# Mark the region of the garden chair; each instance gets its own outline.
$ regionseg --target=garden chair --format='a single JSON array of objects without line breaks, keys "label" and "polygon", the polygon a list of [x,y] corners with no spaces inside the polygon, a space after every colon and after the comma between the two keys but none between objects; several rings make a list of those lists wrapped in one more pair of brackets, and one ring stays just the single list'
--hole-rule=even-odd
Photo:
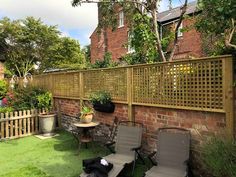
[{"label": "garden chair", "polygon": [[[102,145],[106,144],[104,143],[113,142],[116,135],[117,129],[117,127],[119,123],[118,117],[115,117],[113,121],[113,123],[110,129],[110,131],[108,128],[103,130],[101,130],[102,126],[98,126],[98,128],[95,128],[94,131],[93,137],[95,142],[101,143]],[[108,132],[110,133],[107,133]]]},{"label": "garden chair", "polygon": [[[135,162],[138,156],[141,157],[139,154],[139,151],[141,147],[141,141],[142,137],[143,125],[142,124],[128,121],[121,121],[118,126],[117,129],[117,133],[116,142],[111,142],[106,144],[107,147],[111,150],[112,154],[109,155],[104,157],[103,158],[108,161],[108,162],[113,164],[113,169],[109,172],[108,176],[111,177],[115,177],[121,172],[125,165],[130,164],[133,162],[133,166],[132,173],[133,173],[135,165]],[[80,177],[85,177],[89,175],[85,173],[81,173]],[[114,151],[111,147],[113,145],[115,145]]]},{"label": "garden chair", "polygon": [[[148,171],[145,173],[145,177],[186,177],[187,175],[187,163],[189,158],[190,142],[190,133],[188,130],[180,128],[171,127],[167,127],[165,128],[161,128],[158,130],[158,134],[157,153],[156,152],[152,153],[149,157],[154,166]],[[153,161],[153,158],[156,153],[155,160],[157,161]]]}]

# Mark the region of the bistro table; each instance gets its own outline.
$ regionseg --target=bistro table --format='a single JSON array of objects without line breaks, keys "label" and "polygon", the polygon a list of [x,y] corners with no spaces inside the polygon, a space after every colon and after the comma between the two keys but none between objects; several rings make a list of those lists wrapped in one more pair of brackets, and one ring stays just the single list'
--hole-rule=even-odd
[{"label": "bistro table", "polygon": [[76,129],[81,129],[82,131],[79,137],[78,136],[79,140],[79,149],[77,150],[80,150],[81,144],[84,143],[85,143],[85,147],[88,148],[88,145],[87,144],[93,141],[93,137],[90,131],[92,129],[93,129],[101,123],[97,122],[93,122],[87,123],[77,122],[79,123],[74,123],[74,126],[78,128]]}]

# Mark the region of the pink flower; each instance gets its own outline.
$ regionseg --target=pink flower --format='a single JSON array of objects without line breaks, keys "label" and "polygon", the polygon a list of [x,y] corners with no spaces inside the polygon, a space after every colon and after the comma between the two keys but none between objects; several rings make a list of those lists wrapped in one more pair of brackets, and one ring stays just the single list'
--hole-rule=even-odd
[{"label": "pink flower", "polygon": [[2,100],[2,103],[5,107],[8,103],[8,101],[6,97],[5,96]]}]

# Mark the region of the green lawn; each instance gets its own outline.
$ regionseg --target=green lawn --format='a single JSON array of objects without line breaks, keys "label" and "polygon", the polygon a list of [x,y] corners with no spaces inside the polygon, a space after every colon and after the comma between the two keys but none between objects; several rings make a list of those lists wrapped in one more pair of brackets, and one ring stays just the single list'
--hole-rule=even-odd
[{"label": "green lawn", "polygon": [[[66,177],[78,177],[82,170],[82,163],[81,165],[82,159],[106,155],[107,151],[106,150],[96,145],[96,149],[88,149],[82,148],[78,156],[77,149],[78,146],[76,141],[71,134],[63,131],[64,132],[60,132],[60,136],[53,138],[45,140],[41,140],[33,136],[28,137],[15,140],[11,140],[3,142],[0,142],[0,177]],[[135,177],[141,177],[146,167],[142,165],[137,165],[137,168],[135,172]],[[125,173],[130,172],[130,169],[126,169]]]}]

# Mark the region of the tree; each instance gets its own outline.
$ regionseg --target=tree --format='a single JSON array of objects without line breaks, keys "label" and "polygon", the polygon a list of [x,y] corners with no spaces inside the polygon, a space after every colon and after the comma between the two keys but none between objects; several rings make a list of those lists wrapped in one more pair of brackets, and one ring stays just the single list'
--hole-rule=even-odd
[{"label": "tree", "polygon": [[8,18],[4,18],[0,20],[0,39],[2,46],[4,45],[3,49],[1,53],[2,57],[6,60],[6,66],[12,73],[17,75],[21,77],[25,75],[30,72],[32,73],[35,69],[35,64],[39,65],[39,71],[41,72],[45,70],[45,69],[58,67],[62,65],[62,63],[70,63],[82,62],[81,60],[83,59],[78,41],[68,38],[64,38],[60,36],[60,32],[56,26],[49,26],[45,24],[39,19],[35,19],[32,17],[28,17],[23,20],[14,20],[12,21]]},{"label": "tree", "polygon": [[[151,21],[150,26],[155,39],[154,40],[156,43],[156,52],[157,50],[162,61],[167,61],[167,59],[163,51],[163,50],[159,33],[157,21],[157,12],[159,4],[161,0],[148,0],[144,1],[138,0],[121,0],[123,1],[115,0],[73,0],[72,3],[73,6],[77,6],[81,4],[82,3],[98,3],[99,13],[99,21],[98,28],[105,30],[109,26],[110,26],[114,29],[117,25],[117,17],[115,14],[115,6],[118,5],[122,7],[124,11],[129,22],[132,22],[132,17],[138,13],[143,16],[147,16],[150,14],[152,18],[151,17]],[[179,20],[177,24],[174,32],[175,36],[174,43],[169,60],[172,60],[176,47],[178,40],[178,30],[182,21],[187,8],[187,0],[185,0],[185,2],[182,8],[181,9],[181,14]],[[132,23],[129,24],[132,26]],[[106,43],[106,39],[105,37],[105,41]]]},{"label": "tree", "polygon": [[91,45],[87,45],[82,48],[82,52],[84,53],[86,61],[89,62],[90,62],[91,58]]},{"label": "tree", "polygon": [[84,51],[80,49],[80,45],[78,41],[74,39],[67,37],[63,37],[59,39],[61,41],[58,43],[57,54],[56,52],[54,58],[58,59],[52,63],[52,67],[55,68],[77,69],[85,68],[87,64],[85,56],[86,55],[82,52]]},{"label": "tree", "polygon": [[221,50],[224,48],[232,49],[236,50],[236,5],[235,0],[200,0],[198,4],[199,4],[199,7],[202,12],[199,14],[196,25],[197,29],[204,35],[209,38],[213,39],[215,43],[214,49]]}]

